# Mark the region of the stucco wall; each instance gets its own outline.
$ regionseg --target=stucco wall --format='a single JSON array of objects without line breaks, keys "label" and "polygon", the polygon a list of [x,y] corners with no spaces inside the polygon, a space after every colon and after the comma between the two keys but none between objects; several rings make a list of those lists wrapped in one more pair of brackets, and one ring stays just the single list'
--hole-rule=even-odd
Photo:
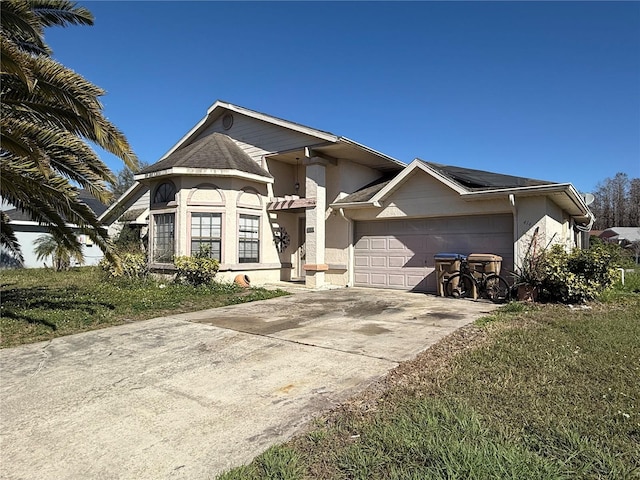
[{"label": "stucco wall", "polygon": [[[516,257],[522,260],[529,250],[531,245],[535,245],[536,252],[555,244],[563,245],[567,250],[576,246],[576,237],[573,232],[570,216],[551,200],[543,196],[535,197],[516,197],[517,221],[516,237],[517,235]],[[537,230],[537,239],[533,239]]]},{"label": "stucco wall", "polygon": [[422,171],[416,171],[382,202],[383,208],[349,209],[349,215],[356,220],[366,220],[400,218],[415,218],[510,213],[508,198],[493,200],[483,200],[465,201],[458,193]]},{"label": "stucco wall", "polygon": [[[152,214],[175,212],[175,255],[191,255],[191,213],[199,212],[221,213],[221,270],[242,271],[254,271],[258,268],[279,268],[280,260],[273,241],[272,224],[266,211],[267,195],[267,185],[239,178],[188,176],[170,179],[177,188],[175,206],[152,207]],[[239,218],[241,214],[260,216],[260,265],[248,264],[240,264],[238,260],[238,234]],[[152,182],[151,191],[154,193],[156,186],[167,179]]]}]

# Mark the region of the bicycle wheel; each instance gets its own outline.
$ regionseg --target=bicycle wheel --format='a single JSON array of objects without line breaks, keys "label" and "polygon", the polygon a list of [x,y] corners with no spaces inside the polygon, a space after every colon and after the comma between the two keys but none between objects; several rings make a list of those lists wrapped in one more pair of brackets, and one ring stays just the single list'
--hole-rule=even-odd
[{"label": "bicycle wheel", "polygon": [[485,282],[485,291],[488,298],[495,303],[503,303],[508,301],[510,296],[510,288],[505,279],[495,274],[491,274],[486,277]]},{"label": "bicycle wheel", "polygon": [[444,286],[445,295],[454,297],[455,298],[468,298],[473,297],[473,293],[475,282],[471,276],[464,274],[455,274],[448,278]]}]

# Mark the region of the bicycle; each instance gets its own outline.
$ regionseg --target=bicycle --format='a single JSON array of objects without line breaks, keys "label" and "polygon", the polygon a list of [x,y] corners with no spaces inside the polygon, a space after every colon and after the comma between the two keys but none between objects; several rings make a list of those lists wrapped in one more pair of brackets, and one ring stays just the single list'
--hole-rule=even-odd
[{"label": "bicycle", "polygon": [[444,290],[446,296],[451,296],[455,298],[487,298],[495,303],[503,303],[508,301],[510,297],[510,286],[504,278],[493,272],[485,273],[486,265],[490,262],[478,262],[482,264],[482,271],[472,270],[467,259],[460,260],[460,270],[456,272],[445,281]]}]

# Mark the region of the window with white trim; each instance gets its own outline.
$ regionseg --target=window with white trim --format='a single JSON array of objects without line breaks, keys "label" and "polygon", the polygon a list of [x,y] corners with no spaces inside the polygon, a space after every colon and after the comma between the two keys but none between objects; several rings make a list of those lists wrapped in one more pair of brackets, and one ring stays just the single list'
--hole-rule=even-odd
[{"label": "window with white trim", "polygon": [[176,190],[175,186],[170,182],[164,182],[159,185],[156,190],[154,197],[153,203],[167,203],[175,200]]},{"label": "window with white trim", "polygon": [[191,255],[193,256],[202,251],[207,251],[211,258],[221,261],[221,221],[222,215],[219,213],[194,213],[191,214]]},{"label": "window with white trim", "polygon": [[241,214],[239,217],[239,263],[259,263],[259,225],[260,217],[258,216],[246,215]]},{"label": "window with white trim", "polygon": [[166,213],[162,214],[153,214],[154,227],[153,234],[153,262],[158,263],[170,263],[173,261],[175,236],[175,213]]}]

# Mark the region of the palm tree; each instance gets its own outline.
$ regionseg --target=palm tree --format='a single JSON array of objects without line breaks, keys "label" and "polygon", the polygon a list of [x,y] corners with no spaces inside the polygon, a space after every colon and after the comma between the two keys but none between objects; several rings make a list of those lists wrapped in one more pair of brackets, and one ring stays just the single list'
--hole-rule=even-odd
[{"label": "palm tree", "polygon": [[84,263],[84,257],[81,250],[74,250],[70,249],[62,242],[53,235],[49,234],[44,234],[34,240],[34,250],[37,260],[45,260],[50,257],[52,258],[52,265],[56,271],[68,270],[74,260],[79,264]]},{"label": "palm tree", "polygon": [[[0,4],[0,61],[1,65],[0,168],[0,197],[30,215],[33,220],[49,226],[51,233],[70,250],[79,250],[80,245],[70,224],[75,224],[101,248],[107,258],[117,263],[117,256],[105,230],[101,229],[94,212],[78,198],[79,187],[84,189],[106,204],[112,196],[106,185],[114,180],[113,174],[87,142],[92,143],[121,158],[128,168],[137,171],[138,161],[124,135],[104,117],[99,99],[105,92],[51,58],[51,51],[44,40],[44,28],[52,26],[93,25],[93,17],[87,9],[67,0],[3,0]],[[2,245],[20,256],[19,247],[5,216],[0,215]]]}]

